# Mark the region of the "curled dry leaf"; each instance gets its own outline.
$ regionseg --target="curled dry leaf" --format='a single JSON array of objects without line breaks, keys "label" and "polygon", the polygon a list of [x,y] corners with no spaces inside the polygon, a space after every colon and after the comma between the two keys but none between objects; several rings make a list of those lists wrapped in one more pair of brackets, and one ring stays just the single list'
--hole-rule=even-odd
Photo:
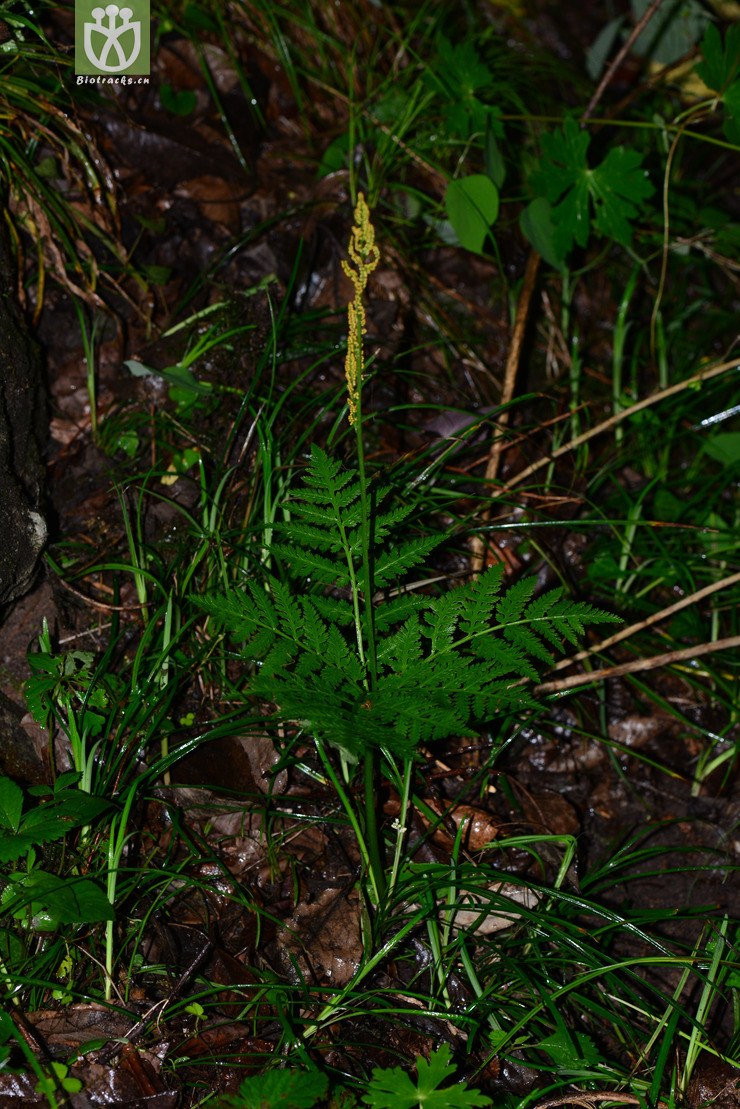
[{"label": "curled dry leaf", "polygon": [[204,219],[220,224],[233,234],[239,233],[241,226],[240,200],[244,195],[244,189],[242,185],[229,182],[221,177],[209,174],[205,174],[184,181],[174,189],[175,195],[181,198],[193,200],[197,205]]},{"label": "curled dry leaf", "polygon": [[431,800],[426,802],[432,810],[445,818],[445,823],[440,825],[433,833],[432,838],[436,844],[449,850],[453,847],[452,829],[449,824],[454,824],[456,830],[463,826],[462,845],[467,851],[476,852],[482,850],[498,837],[501,829],[500,822],[483,809],[463,804],[448,808],[436,800]]}]

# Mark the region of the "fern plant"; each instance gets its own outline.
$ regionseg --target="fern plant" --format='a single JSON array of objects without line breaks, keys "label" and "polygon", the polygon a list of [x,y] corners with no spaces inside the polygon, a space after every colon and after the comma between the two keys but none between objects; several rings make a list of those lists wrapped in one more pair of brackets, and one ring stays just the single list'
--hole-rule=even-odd
[{"label": "fern plant", "polygon": [[[477,725],[536,706],[526,687],[566,641],[574,644],[587,623],[614,619],[586,604],[567,599],[560,588],[534,598],[535,579],[526,579],[503,591],[503,568],[495,566],[474,580],[434,597],[403,589],[407,572],[420,569],[445,536],[402,537],[415,505],[395,499],[393,485],[377,486],[365,472],[361,413],[364,318],[362,298],[368,276],[378,259],[367,206],[360,195],[349,253],[355,267],[345,267],[355,286],[346,363],[350,419],[356,430],[358,467],[345,466],[314,444],[302,487],[290,498],[290,521],[277,528],[270,549],[271,562],[284,571],[245,581],[242,588],[203,598],[200,603],[241,645],[243,656],[257,664],[248,692],[276,704],[280,720],[297,722],[314,737],[321,758],[353,823],[376,901],[381,898],[387,884],[376,820],[376,774],[379,755],[391,766],[403,765],[406,799],[411,763],[420,746],[454,735],[474,733]],[[345,787],[357,763],[364,767],[364,811],[357,815]],[[341,751],[345,783],[340,780],[326,751],[327,744]]]}]

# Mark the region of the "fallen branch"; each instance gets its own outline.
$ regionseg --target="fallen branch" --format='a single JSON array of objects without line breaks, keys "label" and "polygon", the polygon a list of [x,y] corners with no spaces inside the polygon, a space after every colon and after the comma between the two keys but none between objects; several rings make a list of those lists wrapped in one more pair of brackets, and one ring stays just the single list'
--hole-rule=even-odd
[{"label": "fallen branch", "polygon": [[529,466],[512,478],[498,491],[498,495],[505,494],[541,468],[593,438],[601,434],[644,409],[679,393],[688,388],[692,388],[731,370],[740,368],[740,361],[737,357],[729,361],[706,368],[693,376],[655,393],[626,409],[621,410],[590,430],[581,434]]},{"label": "fallen branch", "polygon": [[[537,252],[532,250],[528,257],[521,291],[518,302],[512,337],[506,364],[502,394],[500,402],[501,411],[497,419],[497,433],[494,437],[487,462],[484,480],[488,482],[495,482],[504,445],[503,434],[509,419],[509,407],[514,395],[516,380],[531,302],[541,258]],[[476,576],[483,569],[485,558],[485,544],[481,535],[474,535],[471,541],[471,573]],[[490,505],[482,514],[481,524],[485,525],[490,518]]]},{"label": "fallen branch", "polygon": [[734,636],[720,640],[670,652],[647,659],[637,659],[630,662],[586,673],[542,683],[535,688],[535,693],[554,693],[599,681],[632,673],[637,673],[664,667],[680,661],[689,660],[718,651],[740,647],[740,636]]},{"label": "fallen branch", "polygon": [[600,653],[609,647],[665,619],[690,605],[697,603],[719,590],[740,583],[740,572],[739,572],[703,588],[683,598],[677,602],[628,627],[622,629],[592,647],[583,650],[570,658],[562,659],[551,668],[551,672],[568,668],[586,658]]}]

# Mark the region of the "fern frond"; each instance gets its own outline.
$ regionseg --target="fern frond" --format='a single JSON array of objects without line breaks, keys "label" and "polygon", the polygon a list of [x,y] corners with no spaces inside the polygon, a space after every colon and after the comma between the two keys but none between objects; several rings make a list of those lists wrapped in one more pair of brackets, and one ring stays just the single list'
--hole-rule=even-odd
[{"label": "fern frond", "polygon": [[322,659],[327,649],[329,633],[327,624],[323,621],[309,597],[302,597],[301,613],[303,640],[304,649]]},{"label": "fern frond", "polygon": [[405,504],[398,504],[382,512],[376,511],[374,518],[374,535],[376,543],[382,541],[410,516],[414,510],[415,506],[412,502]]},{"label": "fern frond", "polygon": [[293,596],[287,584],[272,577],[270,581],[270,588],[281,634],[296,642],[300,642],[304,636],[312,630],[312,620],[305,621],[306,604],[301,605],[300,599]]},{"label": "fern frond", "polygon": [[294,577],[340,588],[349,588],[350,583],[348,569],[344,558],[339,556],[334,561],[316,553],[277,543],[270,546],[270,552],[276,555]]},{"label": "fern frond", "polygon": [[360,495],[360,483],[355,483],[347,493],[347,498],[337,499],[304,489],[295,493],[289,502],[292,514],[317,526],[323,526],[329,529],[336,529],[339,524],[349,527],[357,526],[360,520],[361,512],[359,504],[355,504]]},{"label": "fern frond", "polygon": [[196,603],[207,612],[238,641],[247,641],[259,632],[276,631],[277,620],[273,605],[265,590],[250,580],[244,590],[231,590],[224,594],[211,594],[196,599]]},{"label": "fern frond", "polygon": [[311,457],[308,463],[307,470],[304,481],[305,487],[317,489],[328,493],[333,496],[343,488],[355,476],[355,472],[348,468],[344,467],[340,459],[335,459],[328,455],[321,447],[314,443],[311,448]]},{"label": "fern frond", "polygon": [[463,634],[471,640],[490,631],[490,623],[495,602],[503,582],[504,569],[501,564],[488,569],[473,583],[460,588],[463,594],[462,614],[460,627]]},{"label": "fern frond", "polygon": [[425,633],[431,640],[430,648],[433,654],[451,650],[465,598],[464,588],[457,588],[449,591],[433,601],[431,605],[431,610],[425,616]]},{"label": "fern frond", "polygon": [[520,619],[535,633],[549,642],[557,649],[562,649],[562,637],[575,646],[584,633],[586,624],[598,623],[619,622],[619,618],[596,608],[586,602],[575,602],[565,596],[561,586],[540,596],[530,603],[522,613]]},{"label": "fern frond", "polygon": [[383,551],[378,555],[374,565],[374,581],[376,586],[380,588],[396,581],[409,570],[424,563],[425,557],[444,540],[444,536],[428,536],[407,541],[399,546]]},{"label": "fern frond", "polygon": [[[298,546],[310,551],[327,551],[338,552],[342,550],[341,539],[335,529],[323,527],[313,524],[298,522],[276,524],[273,530],[280,540],[284,539],[288,541],[282,545],[288,550],[291,546]],[[322,517],[325,523],[325,513],[322,513]]]},{"label": "fern frond", "polygon": [[343,467],[340,460],[331,459],[320,447],[314,444],[311,451],[311,459],[308,465],[303,487],[295,495],[298,500],[315,505],[331,505],[338,509],[345,508],[360,497],[361,488],[357,471]]},{"label": "fern frond", "polygon": [[386,668],[402,673],[422,658],[421,643],[421,628],[418,615],[414,614],[393,634],[385,637],[378,648],[377,657],[378,664]]},{"label": "fern frond", "polygon": [[534,664],[517,643],[507,642],[497,637],[492,636],[479,639],[475,647],[476,653],[490,668],[490,674],[493,679],[509,675],[513,677],[528,678],[533,681],[539,680],[539,673]]},{"label": "fern frond", "polygon": [[[551,664],[553,660],[552,654],[541,642],[533,630],[521,624],[512,624],[503,628],[505,636],[513,646],[519,649],[523,655],[527,655],[546,664]],[[500,640],[497,645],[497,649],[501,648]]]},{"label": "fern frond", "polygon": [[[273,681],[274,675],[284,670],[294,659],[298,651],[297,643],[286,640],[278,640],[273,642],[271,648],[263,653],[260,670],[260,676],[264,682]],[[254,658],[258,657],[255,652],[252,646],[252,654]]]},{"label": "fern frond", "polygon": [[351,602],[347,599],[317,594],[312,594],[312,601],[322,618],[333,624],[345,627],[352,625],[354,621],[354,612]]},{"label": "fern frond", "polygon": [[392,626],[403,622],[412,614],[428,608],[430,604],[429,598],[417,593],[406,592],[382,601],[374,608],[376,631],[380,633],[388,631]]},{"label": "fern frond", "polygon": [[339,671],[352,683],[359,688],[365,677],[365,672],[355,649],[350,647],[336,626],[331,625],[328,630],[328,638],[326,650],[326,661],[327,665]]},{"label": "fern frond", "polygon": [[521,579],[507,590],[496,606],[496,617],[499,624],[503,626],[510,624],[519,619],[537,584],[537,579],[533,577],[526,577]]},{"label": "fern frond", "polygon": [[[200,606],[241,643],[244,657],[262,663],[250,684],[250,691],[276,704],[281,720],[296,722],[356,760],[376,746],[407,759],[420,743],[473,733],[476,725],[536,706],[524,683],[538,680],[543,666],[552,663],[552,649],[561,649],[564,640],[574,644],[589,623],[616,619],[588,605],[568,599],[560,588],[533,599],[537,581],[526,578],[503,591],[503,566],[492,567],[476,580],[434,596],[402,592],[373,604],[373,631],[360,624],[365,647],[375,641],[377,666],[367,667],[356,640],[357,611],[351,595],[359,580],[383,590],[396,585],[443,541],[444,535],[403,538],[403,524],[414,509],[406,502],[378,508],[393,490],[381,486],[373,490],[372,536],[364,534],[360,475],[313,446],[302,487],[290,497],[292,520],[276,527],[277,539],[269,548],[286,572],[284,579],[269,575],[262,581],[248,580],[242,589],[201,599]],[[328,596],[327,586],[343,592]],[[357,576],[350,580],[349,559]],[[362,567],[367,554],[372,566]]]}]

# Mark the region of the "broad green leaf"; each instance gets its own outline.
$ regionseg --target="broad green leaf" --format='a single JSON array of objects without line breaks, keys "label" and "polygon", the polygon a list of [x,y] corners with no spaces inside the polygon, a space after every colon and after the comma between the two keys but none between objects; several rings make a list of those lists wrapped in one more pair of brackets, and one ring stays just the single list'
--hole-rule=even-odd
[{"label": "broad green leaf", "polygon": [[485,166],[488,175],[499,191],[504,183],[506,172],[505,162],[495,135],[493,127],[489,125],[486,129],[484,147]]},{"label": "broad green leaf", "polygon": [[77,784],[82,777],[81,771],[69,770],[59,775],[56,780],[54,786],[54,791],[55,795],[61,794]]},{"label": "broad green leaf", "polygon": [[195,92],[190,89],[175,90],[169,83],[161,82],[159,92],[162,105],[167,111],[179,116],[187,116],[193,113],[197,105],[197,98]]},{"label": "broad green leaf", "polygon": [[322,178],[347,166],[349,154],[349,137],[346,132],[333,139],[324,152],[317,171],[317,178]]},{"label": "broad green leaf", "polygon": [[704,446],[704,452],[716,461],[726,466],[731,466],[740,461],[740,432],[719,432],[708,439]]},{"label": "broad green leaf", "polygon": [[1,777],[0,782],[0,827],[15,832],[19,827],[23,803],[23,793],[19,786],[6,777]]},{"label": "broad green leaf", "polygon": [[585,1065],[596,1066],[603,1061],[601,1054],[591,1038],[585,1034],[575,1031],[571,1037],[565,1030],[559,1030],[546,1039],[540,1042],[539,1047],[547,1053],[558,1068],[565,1069],[580,1069]]},{"label": "broad green leaf", "polygon": [[2,907],[18,919],[23,919],[28,913],[29,905],[33,915],[45,918],[44,923],[54,927],[59,924],[95,923],[115,919],[114,911],[103,890],[90,879],[71,877],[64,879],[45,871],[33,871],[29,874],[11,876],[11,881],[3,892]]},{"label": "broad green leaf", "polygon": [[449,90],[457,99],[464,100],[491,83],[491,74],[487,66],[481,60],[477,50],[469,37],[454,47],[444,36],[439,35],[438,46],[442,66],[441,71],[437,76],[437,80],[443,81]]},{"label": "broad green leaf", "polygon": [[631,222],[638,214],[638,206],[654,192],[646,171],[641,167],[642,156],[635,150],[619,146],[611,149],[599,167],[591,173],[590,190],[595,209],[595,225],[602,234],[626,246],[630,244],[632,236]]},{"label": "broad green leaf", "polygon": [[701,48],[704,60],[695,66],[695,71],[708,88],[721,95],[725,112],[723,127],[726,136],[730,142],[740,146],[740,22],[728,28],[723,42],[716,26],[712,23],[708,26],[701,44]]},{"label": "broad green leaf", "polygon": [[56,833],[47,837],[35,835],[15,834],[8,836],[0,836],[0,863],[15,862],[39,844],[61,837],[65,834],[65,829],[57,828]]},{"label": "broad green leaf", "polygon": [[448,187],[445,197],[445,205],[449,219],[462,246],[475,253],[481,253],[485,241],[498,215],[499,207],[499,197],[497,188],[488,176],[478,174],[452,181]]},{"label": "broad green leaf", "polygon": [[605,24],[597,37],[586,51],[585,59],[587,73],[591,80],[597,81],[606,67],[607,60],[611,55],[617,39],[624,23],[624,16],[617,16]]},{"label": "broad green leaf", "polygon": [[374,1069],[368,1092],[363,1099],[373,1109],[438,1109],[470,1109],[491,1104],[490,1098],[473,1089],[468,1089],[465,1083],[440,1088],[441,1083],[451,1076],[458,1069],[450,1062],[451,1052],[449,1045],[445,1043],[431,1054],[428,1062],[422,1057],[416,1057],[418,1081],[415,1085],[410,1076],[398,1067],[387,1069]]},{"label": "broad green leaf", "polygon": [[672,522],[677,522],[682,518],[686,510],[686,501],[678,497],[668,489],[660,486],[655,493],[653,504],[654,513],[657,520]]},{"label": "broad green leaf", "polygon": [[326,1097],[328,1086],[328,1078],[317,1070],[286,1069],[267,1071],[266,1073],[245,1079],[239,1087],[238,1096],[224,1099],[218,1104],[226,1107],[233,1106],[242,1109],[312,1109],[316,1102]]},{"label": "broad green leaf", "polygon": [[33,835],[35,828],[54,822],[63,824],[67,831],[71,827],[87,824],[112,806],[111,802],[105,798],[93,795],[81,790],[66,790],[55,794],[53,800],[27,812],[22,820],[22,831]]}]

